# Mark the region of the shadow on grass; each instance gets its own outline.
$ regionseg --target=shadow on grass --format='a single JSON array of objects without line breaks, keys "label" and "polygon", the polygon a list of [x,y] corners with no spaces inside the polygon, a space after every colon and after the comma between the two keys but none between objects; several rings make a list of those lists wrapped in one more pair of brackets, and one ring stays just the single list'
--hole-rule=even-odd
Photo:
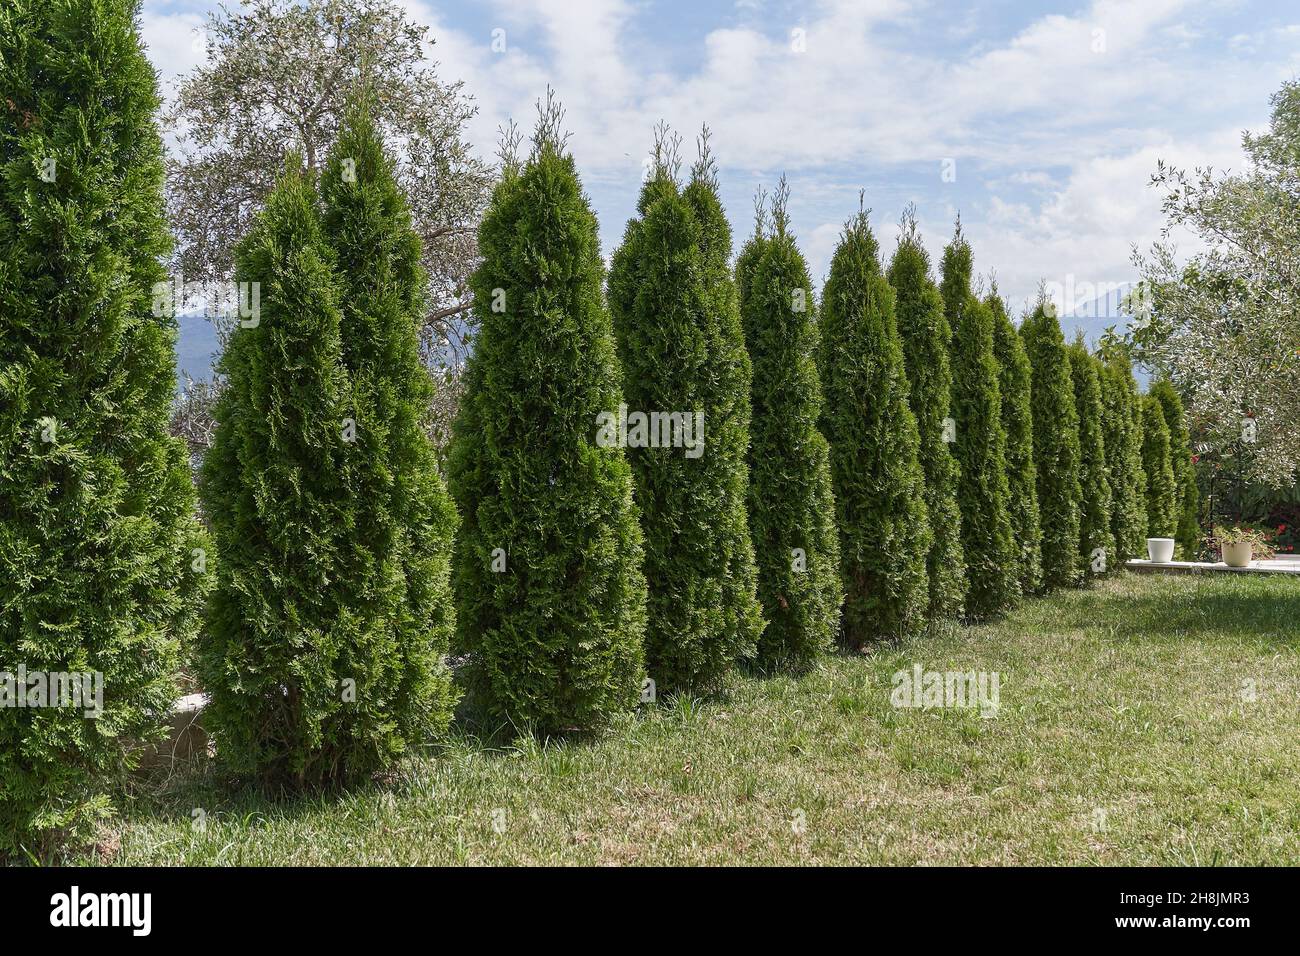
[{"label": "shadow on grass", "polygon": [[388,773],[342,785],[299,789],[283,785],[271,785],[227,773],[219,759],[205,755],[135,773],[116,798],[122,824],[145,821],[177,827],[203,818],[234,822],[245,832],[267,823],[292,823],[335,808],[342,802],[360,801],[385,793],[401,798],[408,790],[418,790],[430,765],[437,761],[470,758],[492,761],[517,759],[521,756],[553,764],[552,771],[561,776],[571,775],[574,757],[611,736],[636,734],[653,722],[672,729],[700,720],[710,708],[732,701],[732,683],[709,695],[668,694],[599,730],[542,735],[494,717],[473,706],[462,705],[445,737],[410,754]]}]

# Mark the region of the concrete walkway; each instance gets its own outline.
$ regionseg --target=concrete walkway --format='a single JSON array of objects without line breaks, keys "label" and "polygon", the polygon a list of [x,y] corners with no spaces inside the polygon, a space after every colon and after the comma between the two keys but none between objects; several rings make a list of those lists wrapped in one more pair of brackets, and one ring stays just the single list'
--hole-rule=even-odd
[{"label": "concrete walkway", "polygon": [[1152,573],[1188,573],[1221,572],[1255,574],[1281,574],[1300,575],[1300,559],[1292,558],[1278,558],[1276,559],[1251,561],[1250,566],[1242,568],[1231,567],[1221,562],[1192,562],[1176,561],[1164,563],[1158,563],[1143,559],[1132,559],[1127,562],[1127,567],[1132,571]]}]

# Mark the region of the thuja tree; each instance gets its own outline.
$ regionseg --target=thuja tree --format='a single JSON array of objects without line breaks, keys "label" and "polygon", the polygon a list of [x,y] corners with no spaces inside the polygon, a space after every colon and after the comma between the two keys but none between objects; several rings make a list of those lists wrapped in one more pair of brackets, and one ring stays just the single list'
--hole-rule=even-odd
[{"label": "thuja tree", "polygon": [[1080,556],[1082,573],[1086,579],[1102,573],[1115,563],[1115,545],[1111,525],[1112,496],[1106,462],[1101,391],[1096,359],[1091,355],[1081,337],[1067,348],[1074,390],[1075,405],[1078,416],[1080,457],[1079,478],[1082,495],[1080,503]]},{"label": "thuja tree", "polygon": [[1177,521],[1175,535],[1179,549],[1187,559],[1194,560],[1199,550],[1202,537],[1199,518],[1200,498],[1192,456],[1189,432],[1181,398],[1169,380],[1162,379],[1151,385],[1149,392],[1160,404],[1170,434],[1170,455],[1175,477],[1177,499],[1176,506]]},{"label": "thuja tree", "polygon": [[995,285],[984,303],[992,313],[994,358],[998,362],[1002,420],[1006,441],[1006,467],[1008,486],[1008,506],[1017,555],[1017,576],[1023,594],[1036,593],[1041,585],[1041,535],[1033,447],[1033,421],[1031,407],[1032,371],[1022,342]]},{"label": "thuja tree", "polygon": [[1055,308],[1041,295],[1035,307],[1022,323],[1020,333],[1031,368],[1031,409],[1033,420],[1033,448],[1042,535],[1043,586],[1050,589],[1076,584],[1079,575],[1080,509],[1081,502],[1079,429],[1070,364]]},{"label": "thuja tree", "polygon": [[960,219],[958,215],[952,240],[944,249],[940,269],[940,289],[944,305],[945,315],[951,332],[955,334],[963,311],[968,303],[971,292],[973,257],[971,248],[963,233]]},{"label": "thuja tree", "polygon": [[1170,451],[1170,434],[1161,403],[1153,396],[1148,394],[1141,397],[1142,419],[1142,458],[1146,484],[1147,535],[1151,537],[1174,537],[1177,527],[1177,484]]},{"label": "thuja tree", "polygon": [[895,322],[893,292],[879,265],[877,244],[863,210],[845,225],[824,288],[819,322],[821,375],[824,394],[821,429],[829,444],[844,597],[843,633],[846,643],[856,647],[878,638],[895,638],[917,632],[923,625],[930,600],[926,564],[931,538],[925,499],[925,477],[918,460],[919,438],[916,421],[908,405],[909,390],[901,342]]},{"label": "thuja tree", "polygon": [[[160,264],[170,250],[162,199],[162,144],[153,120],[158,105],[155,78],[133,24],[137,5],[129,0],[12,0],[0,15],[0,289],[0,661],[5,706],[0,708],[0,856],[44,857],[59,837],[81,838],[111,810],[107,784],[136,760],[133,743],[156,735],[174,701],[179,650],[197,615],[207,561],[194,513],[185,446],[166,434],[168,407],[174,385],[175,319],[153,308],[154,286],[167,280]],[[41,697],[40,689],[55,672],[74,676],[78,695]]]},{"label": "thuja tree", "polygon": [[1129,559],[1145,553],[1144,542],[1147,530],[1145,499],[1145,480],[1142,461],[1141,404],[1127,352],[1118,340],[1111,338],[1103,341],[1099,354],[1101,361],[1102,419],[1108,478],[1112,493],[1111,512],[1111,532],[1115,540],[1116,560],[1121,565]]},{"label": "thuja tree", "polygon": [[962,516],[962,541],[968,581],[966,612],[975,619],[993,615],[1015,604],[1020,594],[1017,554],[1008,507],[1009,495],[999,384],[999,368],[993,352],[993,315],[989,308],[971,295],[962,308],[953,340],[953,417],[955,421],[955,452],[959,469],[958,502]]},{"label": "thuja tree", "polygon": [[699,139],[700,155],[683,195],[693,209],[701,230],[701,248],[708,308],[717,313],[718,354],[727,356],[722,377],[729,379],[734,393],[724,405],[728,408],[727,418],[712,430],[711,444],[726,462],[724,490],[725,513],[737,526],[730,541],[734,546],[726,552],[727,574],[738,629],[752,628],[755,645],[765,626],[757,596],[757,570],[748,518],[749,467],[748,458],[751,416],[752,366],[745,343],[739,308],[739,297],[731,267],[732,245],[731,227],[720,200],[716,165],[709,148],[709,132],[706,126]]},{"label": "thuja tree", "polygon": [[748,423],[750,370],[728,267],[729,237],[711,178],[713,166],[705,155],[691,185],[710,228],[709,247],[697,205],[679,191],[666,143],[660,141],[656,167],[641,193],[637,216],[627,224],[623,245],[614,253],[609,279],[609,300],[624,373],[623,388],[629,415],[679,415],[664,429],[628,426],[628,449],[645,542],[644,568],[648,592],[645,646],[647,672],[659,690],[714,689],[737,659],[753,657],[762,621],[756,594],[756,573],[746,514]]},{"label": "thuja tree", "polygon": [[449,464],[450,487],[463,517],[452,570],[457,599],[457,649],[466,655],[476,698],[486,713],[544,733],[597,726],[636,705],[642,680],[646,587],[641,568],[642,546],[630,467],[619,443],[598,441],[600,430],[618,417],[622,377],[609,315],[602,302],[602,270],[595,218],[583,194],[574,163],[559,132],[560,113],[545,109],[527,163],[508,162],[479,233],[484,259],[471,280],[480,332],[470,363]]},{"label": "thuja tree", "polygon": [[433,388],[421,362],[419,334],[425,287],[420,240],[372,115],[369,95],[357,104],[327,159],[322,179],[323,225],[335,248],[342,306],[339,332],[342,360],[350,378],[354,429],[350,446],[352,513],[346,577],[339,582],[374,621],[336,666],[342,673],[355,668],[356,700],[343,719],[352,763],[378,765],[447,728],[456,696],[445,661],[454,627],[450,566],[456,511],[439,475],[433,446],[422,426]]},{"label": "thuja tree", "polygon": [[366,742],[348,732],[374,677],[359,649],[381,640],[364,591],[353,589],[359,556],[347,531],[359,518],[349,487],[353,454],[347,441],[355,422],[348,377],[341,361],[339,296],[332,253],[323,236],[313,187],[292,156],[265,208],[236,252],[235,280],[258,288],[258,308],[232,335],[217,367],[228,383],[213,411],[217,429],[200,474],[200,488],[219,558],[197,662],[200,680],[212,699],[204,716],[225,761],[235,772],[255,774],[270,781],[305,785],[337,781],[371,766]]},{"label": "thuja tree", "polygon": [[917,232],[915,217],[910,208],[902,221],[902,233],[888,270],[888,279],[895,293],[895,315],[902,346],[909,391],[908,400],[916,419],[919,436],[918,456],[925,478],[924,496],[933,537],[927,556],[929,612],[934,617],[959,615],[963,607],[965,578],[960,529],[961,517],[956,498],[957,470],[949,445],[955,437],[949,420],[952,382],[949,354],[951,335],[941,295],[931,276],[929,258]]},{"label": "thuja tree", "polygon": [[758,230],[737,259],[737,276],[742,324],[753,368],[749,514],[759,576],[758,595],[768,622],[759,643],[758,663],[765,668],[804,669],[835,641],[842,595],[827,442],[816,428],[823,400],[815,361],[817,338],[811,285],[804,259],[789,228],[784,181],[771,210],[771,227]]}]

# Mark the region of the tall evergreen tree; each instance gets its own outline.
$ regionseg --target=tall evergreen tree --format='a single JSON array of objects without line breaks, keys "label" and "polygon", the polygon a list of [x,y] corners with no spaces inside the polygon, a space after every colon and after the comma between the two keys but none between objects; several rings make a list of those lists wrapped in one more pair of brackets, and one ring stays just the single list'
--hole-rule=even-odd
[{"label": "tall evergreen tree", "polygon": [[729,594],[733,595],[737,629],[746,634],[746,646],[752,638],[756,654],[757,640],[766,626],[757,594],[757,567],[748,517],[750,476],[748,456],[750,444],[752,369],[740,317],[739,296],[731,266],[732,248],[731,227],[720,199],[716,164],[709,147],[709,129],[703,128],[699,141],[700,153],[682,197],[691,205],[701,230],[701,248],[708,307],[718,315],[717,336],[718,353],[723,359],[721,374],[731,392],[725,400],[726,414],[714,431],[716,450],[726,463],[722,511],[711,520],[718,521],[724,512],[734,524],[725,562]]},{"label": "tall evergreen tree", "polygon": [[[704,153],[689,188],[690,197],[679,193],[674,177],[675,145],[658,142],[658,160],[610,268],[609,299],[624,375],[624,396],[630,415],[681,414],[686,424],[670,447],[629,447],[645,543],[644,564],[649,596],[645,643],[647,671],[660,690],[712,690],[738,658],[752,658],[763,623],[756,595],[756,572],[746,510],[750,369],[728,266],[730,234],[715,191],[711,159]],[[649,437],[664,438],[651,423]]]},{"label": "tall evergreen tree", "polygon": [[214,588],[196,658],[200,680],[212,699],[204,715],[230,768],[276,781],[310,784],[338,781],[371,768],[364,743],[349,732],[356,709],[342,682],[354,679],[359,703],[367,675],[358,648],[376,639],[378,623],[350,590],[358,559],[346,530],[357,517],[350,487],[351,456],[346,435],[355,415],[347,373],[341,362],[339,295],[332,252],[322,233],[314,189],[293,155],[267,205],[237,250],[235,281],[258,290],[259,310],[233,333],[217,367],[228,383],[213,412],[217,430],[201,471],[200,489],[219,557]]},{"label": "tall evergreen tree", "polygon": [[1145,554],[1147,523],[1145,503],[1145,482],[1141,452],[1141,403],[1127,353],[1113,343],[1109,349],[1103,344],[1101,374],[1104,438],[1108,475],[1112,493],[1111,530],[1115,540],[1117,564],[1121,565],[1131,558]]},{"label": "tall evergreen tree", "polygon": [[352,565],[346,584],[375,618],[375,630],[365,635],[369,643],[348,649],[358,670],[356,708],[348,733],[361,765],[378,765],[447,728],[456,697],[445,661],[455,625],[449,571],[457,513],[438,472],[435,452],[422,424],[432,396],[433,386],[421,360],[419,333],[426,280],[421,262],[421,243],[373,118],[372,95],[357,102],[327,159],[322,184],[325,229],[335,248],[342,295],[340,334],[343,362],[350,376],[356,428],[351,455],[354,524],[350,527]]},{"label": "tall evergreen tree", "polygon": [[601,433],[618,415],[622,379],[611,322],[601,298],[602,270],[596,224],[559,131],[560,111],[545,109],[527,163],[508,162],[479,232],[484,260],[471,281],[480,328],[455,429],[449,468],[450,485],[463,519],[453,563],[457,610],[457,649],[470,655],[471,680],[486,712],[546,732],[598,726],[636,704],[643,673],[646,587],[641,568],[642,540],[632,494],[633,478],[622,447],[601,440]]},{"label": "tall evergreen tree", "polygon": [[753,368],[749,512],[759,574],[758,593],[768,624],[759,643],[758,663],[767,668],[805,669],[812,664],[817,654],[832,646],[837,632],[842,595],[834,499],[830,478],[828,445],[817,426],[822,404],[821,386],[814,358],[818,351],[813,296],[806,264],[789,229],[784,180],[771,208],[771,229],[756,232],[736,261],[742,325]]},{"label": "tall evergreen tree", "polygon": [[[197,523],[185,449],[167,435],[168,410],[174,387],[175,319],[150,301],[167,278],[161,264],[171,244],[163,213],[163,147],[153,119],[159,104],[156,81],[133,22],[138,5],[130,0],[7,0],[0,12],[0,421],[0,671],[87,676],[89,694],[82,705],[0,708],[0,855],[45,857],[61,836],[79,841],[111,810],[110,784],[136,760],[133,742],[158,735],[175,699],[179,646],[191,630],[201,603],[207,557]],[[97,679],[103,701],[92,700]]]},{"label": "tall evergreen tree", "polygon": [[[974,618],[988,617],[1014,605],[1020,593],[1017,554],[1008,507],[1009,492],[999,382],[999,367],[993,352],[993,316],[990,309],[970,294],[958,311],[959,323],[953,336],[953,417],[955,421],[955,450],[959,471],[957,498],[962,517],[961,527],[968,585],[966,611]],[[959,233],[953,243],[964,245]],[[969,262],[968,246],[964,261]],[[945,263],[952,261],[946,252]]]},{"label": "tall evergreen tree", "polygon": [[963,233],[959,215],[955,224],[954,236],[944,250],[940,268],[940,289],[944,305],[945,316],[951,333],[955,334],[971,293],[973,266],[973,257],[971,248]]},{"label": "tall evergreen tree", "polygon": [[1069,359],[1079,424],[1081,502],[1080,507],[1080,566],[1085,578],[1090,578],[1116,565],[1115,541],[1111,527],[1112,497],[1107,467],[1104,439],[1102,399],[1097,360],[1088,352],[1081,335],[1067,350]]},{"label": "tall evergreen tree", "polygon": [[1202,536],[1200,524],[1200,498],[1192,456],[1189,431],[1181,398],[1169,380],[1161,379],[1151,385],[1149,392],[1160,404],[1170,435],[1170,453],[1177,490],[1177,523],[1175,535],[1179,549],[1187,560],[1195,560],[1200,548]]},{"label": "tall evergreen tree", "polygon": [[820,368],[823,387],[822,431],[829,444],[844,597],[843,632],[846,643],[856,648],[878,638],[897,638],[922,629],[929,602],[926,563],[931,537],[925,499],[925,479],[918,460],[919,433],[908,403],[909,389],[894,312],[894,294],[880,268],[877,243],[870,230],[866,212],[861,210],[844,226],[825,287],[819,324]]},{"label": "tall evergreen tree", "polygon": [[1022,594],[1034,594],[1041,588],[1041,532],[1033,450],[1033,420],[1031,407],[1032,371],[1021,340],[995,284],[985,303],[993,317],[994,357],[998,364],[1003,427],[1006,437],[1006,453],[1008,488],[1008,507],[1017,550],[1017,574]]},{"label": "tall evergreen tree", "polygon": [[1077,584],[1079,575],[1080,508],[1081,503],[1079,426],[1069,360],[1054,306],[1041,295],[1034,309],[1022,322],[1020,333],[1032,371],[1031,408],[1033,419],[1033,446],[1042,533],[1043,584],[1048,590]]},{"label": "tall evergreen tree", "polygon": [[909,388],[908,402],[916,418],[919,436],[919,459],[925,478],[925,501],[933,538],[927,557],[930,615],[934,617],[956,616],[962,612],[966,583],[961,541],[961,517],[956,498],[957,469],[949,443],[955,437],[945,423],[950,418],[952,381],[949,353],[951,337],[942,297],[931,276],[929,258],[917,232],[915,216],[909,208],[903,219],[902,232],[887,274],[895,294],[895,312]]},{"label": "tall evergreen tree", "polygon": [[1174,537],[1177,529],[1178,511],[1178,489],[1171,458],[1169,430],[1160,401],[1148,393],[1141,398],[1142,416],[1142,452],[1143,468],[1146,480],[1146,506],[1149,537]]}]

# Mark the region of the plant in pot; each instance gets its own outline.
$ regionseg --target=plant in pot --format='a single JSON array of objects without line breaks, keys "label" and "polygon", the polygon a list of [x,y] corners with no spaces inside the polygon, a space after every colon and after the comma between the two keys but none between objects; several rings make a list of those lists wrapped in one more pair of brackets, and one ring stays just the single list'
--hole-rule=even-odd
[{"label": "plant in pot", "polygon": [[1252,560],[1271,558],[1274,554],[1274,549],[1266,533],[1256,528],[1235,526],[1231,528],[1216,526],[1212,538],[1220,549],[1224,563],[1231,567],[1249,567]]}]

